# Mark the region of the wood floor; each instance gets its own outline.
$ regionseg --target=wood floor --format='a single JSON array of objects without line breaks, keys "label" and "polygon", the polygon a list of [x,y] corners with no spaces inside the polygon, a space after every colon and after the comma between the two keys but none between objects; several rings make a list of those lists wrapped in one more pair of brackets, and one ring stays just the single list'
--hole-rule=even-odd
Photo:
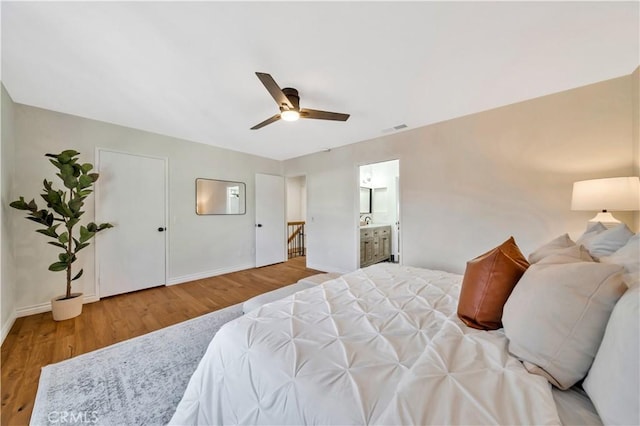
[{"label": "wood floor", "polygon": [[303,278],[320,272],[305,267],[306,257],[297,257],[284,263],[232,273],[173,286],[155,288],[106,298],[94,303],[84,305],[82,316],[55,323],[50,312],[18,318],[1,347],[1,425],[28,425],[33,408],[41,367],[54,363],[134,337],[244,301],[256,295],[294,283]]}]

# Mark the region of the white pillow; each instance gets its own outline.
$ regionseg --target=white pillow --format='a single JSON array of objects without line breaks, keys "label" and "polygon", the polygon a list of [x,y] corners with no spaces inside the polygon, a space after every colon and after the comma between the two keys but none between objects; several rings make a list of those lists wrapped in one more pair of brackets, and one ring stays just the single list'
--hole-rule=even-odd
[{"label": "white pillow", "polygon": [[627,273],[638,273],[640,270],[640,234],[636,234],[628,240],[626,244],[623,247],[611,254],[600,258],[600,262],[618,264],[623,266]]},{"label": "white pillow", "polygon": [[628,288],[636,287],[640,287],[640,271],[634,271],[636,272],[628,273],[623,275],[623,279]]},{"label": "white pillow", "polygon": [[584,388],[597,410],[604,424],[629,425],[640,425],[640,410],[639,403],[640,381],[640,287],[635,287],[627,291],[617,303],[612,313],[606,328],[605,334],[592,366],[583,384]]},{"label": "white pillow", "polygon": [[566,234],[559,236],[538,248],[536,250],[529,254],[528,260],[530,264],[536,263],[545,257],[556,252],[558,250],[574,246],[575,244],[570,238],[568,234],[564,233]]},{"label": "white pillow", "polygon": [[626,289],[622,279],[623,268],[617,265],[583,261],[579,259],[581,252],[574,249],[574,255],[554,254],[529,267],[516,286],[504,306],[502,320],[506,336],[509,340],[509,351],[521,360],[529,372],[543,376],[560,389],[567,389],[583,378],[587,373],[599,346],[610,314],[616,302]]},{"label": "white pillow", "polygon": [[599,233],[582,243],[592,256],[597,259],[601,257],[610,255],[623,247],[634,234],[624,223],[618,225],[605,231]]}]

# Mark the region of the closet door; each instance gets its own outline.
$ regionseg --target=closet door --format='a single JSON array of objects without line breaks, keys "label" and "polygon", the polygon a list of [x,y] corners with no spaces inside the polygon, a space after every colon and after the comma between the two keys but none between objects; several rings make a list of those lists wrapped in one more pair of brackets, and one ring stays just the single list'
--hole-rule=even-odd
[{"label": "closet door", "polygon": [[96,261],[98,291],[99,297],[104,297],[162,285],[166,285],[166,250],[167,238],[166,219],[167,208],[166,181],[167,159],[157,158],[103,150],[98,150],[98,160],[100,177],[96,185],[96,222],[111,222],[115,227],[96,235]]}]

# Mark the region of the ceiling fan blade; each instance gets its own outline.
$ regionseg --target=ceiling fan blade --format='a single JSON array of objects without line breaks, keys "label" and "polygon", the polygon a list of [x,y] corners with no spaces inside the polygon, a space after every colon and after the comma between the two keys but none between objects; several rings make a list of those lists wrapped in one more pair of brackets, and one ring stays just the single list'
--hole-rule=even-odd
[{"label": "ceiling fan blade", "polygon": [[279,113],[275,115],[252,127],[251,130],[254,130],[259,129],[263,127],[276,121],[280,120],[280,115]]},{"label": "ceiling fan blade", "polygon": [[290,109],[294,109],[294,107],[282,90],[277,84],[270,74],[257,72],[256,73],[257,76],[279,106],[286,105]]},{"label": "ceiling fan blade", "polygon": [[321,119],[326,120],[345,121],[351,116],[348,114],[324,111],[309,109],[301,109],[300,112],[300,118]]}]

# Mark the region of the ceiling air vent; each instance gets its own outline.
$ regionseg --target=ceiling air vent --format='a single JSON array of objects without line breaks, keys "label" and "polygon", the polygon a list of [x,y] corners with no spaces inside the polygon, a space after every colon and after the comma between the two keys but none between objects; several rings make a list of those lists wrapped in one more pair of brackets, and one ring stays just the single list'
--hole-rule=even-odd
[{"label": "ceiling air vent", "polygon": [[382,133],[387,133],[403,129],[409,127],[405,124],[401,124],[394,126],[394,127],[382,129]]}]

